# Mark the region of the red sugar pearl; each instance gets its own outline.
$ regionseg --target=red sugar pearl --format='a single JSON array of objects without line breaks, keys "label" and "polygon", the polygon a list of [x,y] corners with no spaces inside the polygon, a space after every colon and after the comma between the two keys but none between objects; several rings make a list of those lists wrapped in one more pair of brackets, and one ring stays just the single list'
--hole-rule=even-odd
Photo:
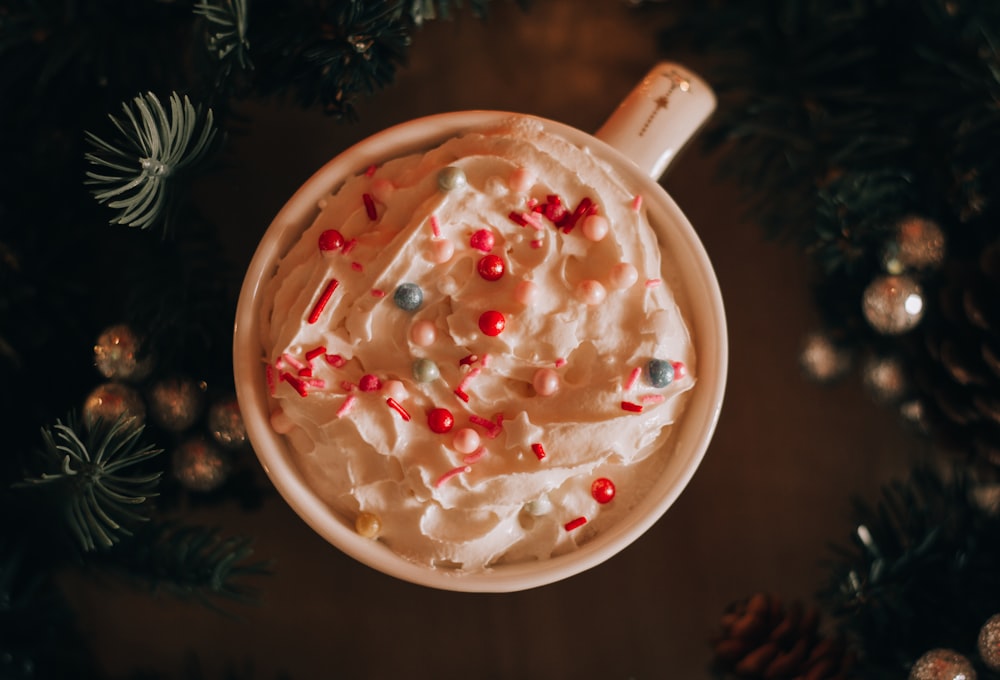
[{"label": "red sugar pearl", "polygon": [[481,229],[472,234],[470,238],[470,246],[483,252],[488,252],[495,246],[495,238],[493,232],[487,229]]},{"label": "red sugar pearl", "polygon": [[340,249],[344,243],[344,239],[341,233],[333,228],[322,232],[319,238],[318,243],[320,251],[330,251]]},{"label": "red sugar pearl", "polygon": [[362,376],[359,382],[359,388],[365,392],[372,392],[380,390],[382,386],[380,379],[376,375],[367,374]]},{"label": "red sugar pearl", "polygon": [[434,408],[429,411],[427,418],[429,428],[436,433],[447,433],[454,427],[454,418],[452,414],[448,409],[442,408]]},{"label": "red sugar pearl", "polygon": [[491,337],[498,336],[504,330],[506,321],[502,313],[495,310],[488,310],[481,315],[478,322],[480,330],[486,335]]},{"label": "red sugar pearl", "polygon": [[489,281],[497,281],[503,276],[505,269],[505,265],[502,258],[493,254],[487,254],[480,259],[477,266],[477,269],[481,277]]},{"label": "red sugar pearl", "polygon": [[592,496],[598,503],[605,504],[609,502],[614,498],[616,491],[615,485],[610,479],[604,478],[598,478],[592,483],[591,492]]}]

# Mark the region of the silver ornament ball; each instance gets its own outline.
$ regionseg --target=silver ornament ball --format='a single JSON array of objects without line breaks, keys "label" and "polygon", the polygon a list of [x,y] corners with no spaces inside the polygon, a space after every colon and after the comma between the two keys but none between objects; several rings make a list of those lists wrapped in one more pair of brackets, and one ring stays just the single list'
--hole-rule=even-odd
[{"label": "silver ornament ball", "polygon": [[1000,672],[1000,614],[996,614],[989,619],[983,626],[980,631],[977,642],[979,655],[985,665],[991,670]]},{"label": "silver ornament ball", "polygon": [[800,366],[807,377],[820,383],[827,383],[842,377],[849,370],[851,363],[851,356],[850,352],[836,345],[825,333],[815,332],[808,335],[803,342],[799,357]]},{"label": "silver ornament ball", "polygon": [[144,352],[143,341],[130,327],[124,324],[118,324],[108,328],[101,333],[94,346],[94,357],[95,365],[102,376],[109,379],[128,381],[140,381],[148,377],[153,369],[153,358]]},{"label": "silver ornament ball", "polygon": [[183,432],[192,426],[200,416],[203,410],[205,398],[205,385],[189,378],[175,377],[159,381],[150,389],[148,397],[150,411],[153,421],[162,428],[174,432]]},{"label": "silver ornament ball", "polygon": [[237,400],[235,396],[230,395],[216,402],[210,407],[208,415],[208,428],[216,442],[226,448],[237,449],[243,446],[247,440],[247,434],[245,426]]},{"label": "silver ornament ball", "polygon": [[862,373],[863,384],[867,390],[877,402],[885,404],[897,403],[903,396],[907,388],[907,382],[901,361],[895,357],[872,356],[866,360]]},{"label": "silver ornament ball", "polygon": [[901,334],[912,329],[918,325],[923,316],[924,310],[923,292],[919,284],[907,275],[882,275],[871,282],[864,292],[862,302],[863,313],[869,324],[878,332],[885,335],[894,335]]},{"label": "silver ornament ball", "polygon": [[114,382],[108,382],[98,386],[88,394],[83,405],[82,412],[84,424],[89,428],[93,428],[98,421],[102,421],[107,424],[116,423],[122,416],[129,421],[129,425],[133,427],[140,427],[145,424],[146,414],[146,408],[141,396],[135,389],[125,384]]},{"label": "silver ornament ball", "polygon": [[224,452],[201,437],[195,437],[184,442],[173,451],[171,460],[173,476],[188,490],[198,492],[211,492],[220,487],[228,477],[230,468],[228,459]]},{"label": "silver ornament ball", "polygon": [[954,651],[949,649],[935,649],[926,653],[918,659],[910,671],[909,680],[976,680],[975,670],[968,659]]}]

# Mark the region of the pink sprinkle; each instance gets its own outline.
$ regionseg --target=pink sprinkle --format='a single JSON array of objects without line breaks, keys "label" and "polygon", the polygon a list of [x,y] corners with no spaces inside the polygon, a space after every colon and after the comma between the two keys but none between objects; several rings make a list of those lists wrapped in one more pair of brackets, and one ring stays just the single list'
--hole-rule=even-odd
[{"label": "pink sprinkle", "polygon": [[440,238],[441,236],[440,224],[438,219],[436,215],[431,215],[429,220],[432,232],[434,238]]},{"label": "pink sprinkle", "polygon": [[536,213],[530,212],[524,212],[521,216],[527,225],[531,226],[537,230],[544,230],[544,225],[539,217]]},{"label": "pink sprinkle", "polygon": [[362,197],[368,218],[372,221],[376,221],[378,217],[374,200],[370,194],[364,193]]},{"label": "pink sprinkle", "polygon": [[463,457],[463,461],[467,464],[473,464],[477,462],[486,455],[487,451],[486,447],[479,447],[474,453],[468,454]]},{"label": "pink sprinkle", "polygon": [[272,396],[275,394],[275,386],[274,369],[271,364],[267,364],[265,368],[266,378],[267,383],[269,392]]},{"label": "pink sprinkle", "polygon": [[306,386],[303,381],[287,372],[282,372],[280,376],[281,380],[286,382],[294,388],[298,392],[300,396],[304,397],[308,394]]},{"label": "pink sprinkle", "polygon": [[564,527],[567,532],[572,531],[584,525],[587,521],[586,517],[581,516],[574,519],[566,523]]},{"label": "pink sprinkle", "polygon": [[371,292],[372,296],[379,298],[383,298],[386,294],[385,292],[379,289],[373,289]]},{"label": "pink sprinkle", "polygon": [[439,487],[450,480],[452,478],[460,474],[471,472],[471,467],[467,465],[454,468],[441,476],[434,484],[435,487]]},{"label": "pink sprinkle", "polygon": [[557,358],[554,364],[556,368],[560,368],[566,365],[568,361],[564,358]]},{"label": "pink sprinkle", "polygon": [[540,443],[535,443],[531,445],[531,448],[536,457],[539,461],[544,459],[546,457],[546,453],[542,444]]},{"label": "pink sprinkle", "polygon": [[462,379],[456,389],[463,391],[467,388],[470,382],[481,373],[481,369],[477,367],[470,370],[468,374]]},{"label": "pink sprinkle", "polygon": [[492,421],[480,416],[474,414],[469,417],[470,422],[474,424],[482,427],[487,430],[491,430],[495,427]]},{"label": "pink sprinkle", "polygon": [[629,391],[633,389],[637,382],[641,374],[641,367],[635,367],[631,372],[624,386],[624,390]]},{"label": "pink sprinkle", "polygon": [[342,248],[342,253],[346,255],[350,253],[356,247],[358,242],[356,238],[352,238],[346,242]]},{"label": "pink sprinkle", "polygon": [[317,357],[326,353],[326,348],[323,346],[318,346],[306,352],[305,355],[306,360],[310,362],[314,360]]},{"label": "pink sprinkle", "polygon": [[303,363],[290,354],[285,352],[282,356],[283,361],[299,371],[300,371],[308,367]]},{"label": "pink sprinkle", "polygon": [[411,418],[410,414],[394,399],[392,397],[388,397],[386,400],[387,405],[397,412],[401,416],[403,420],[409,422]]},{"label": "pink sprinkle", "polygon": [[662,280],[658,278],[654,279],[648,279],[645,283],[646,288],[653,288],[659,286],[662,282]]},{"label": "pink sprinkle", "polygon": [[375,164],[371,164],[366,170],[364,174],[368,177],[372,177],[375,173],[377,169],[377,167]]},{"label": "pink sprinkle", "polygon": [[315,324],[323,310],[335,291],[339,284],[338,279],[330,279],[319,298],[315,304],[308,318],[308,324]]},{"label": "pink sprinkle", "polygon": [[355,261],[351,263],[351,268],[355,271],[359,272],[363,272],[363,265],[359,262]]},{"label": "pink sprinkle", "polygon": [[284,361],[283,359],[280,355],[276,360],[274,365],[276,369],[280,370],[284,368]]},{"label": "pink sprinkle", "polygon": [[469,354],[459,360],[459,365],[465,366],[469,366],[479,361],[478,355],[474,354]]},{"label": "pink sprinkle", "polygon": [[526,205],[529,210],[533,210],[540,204],[537,198],[531,197],[526,201]]},{"label": "pink sprinkle", "polygon": [[356,385],[349,381],[345,380],[340,383],[341,389],[346,392],[352,392],[356,389]]},{"label": "pink sprinkle", "polygon": [[662,403],[665,399],[664,395],[660,394],[647,394],[639,397],[639,401],[644,404],[651,403]]},{"label": "pink sprinkle", "polygon": [[626,401],[621,401],[621,408],[626,411],[638,413],[643,411],[643,405],[634,403]]},{"label": "pink sprinkle", "polygon": [[470,398],[468,394],[464,392],[461,388],[455,388],[454,392],[461,400],[465,402],[469,402]]},{"label": "pink sprinkle", "polygon": [[482,357],[481,362],[483,369],[484,367],[485,369],[490,361],[491,357],[489,354],[484,354]]},{"label": "pink sprinkle", "polygon": [[312,377],[308,377],[302,381],[310,387],[321,389],[326,387],[326,382],[321,378]]},{"label": "pink sprinkle", "polygon": [[347,414],[354,405],[356,401],[356,396],[353,394],[348,394],[346,398],[342,404],[337,411],[335,415],[339,418]]},{"label": "pink sprinkle", "polygon": [[632,210],[638,212],[642,208],[643,198],[641,194],[637,194],[634,198],[632,202]]},{"label": "pink sprinkle", "polygon": [[544,243],[543,240],[539,239],[535,239],[530,242],[531,247],[535,249],[539,249],[543,247]]},{"label": "pink sprinkle", "polygon": [[346,359],[337,353],[332,355],[328,354],[324,356],[328,363],[335,368],[339,368],[343,367],[346,363]]}]

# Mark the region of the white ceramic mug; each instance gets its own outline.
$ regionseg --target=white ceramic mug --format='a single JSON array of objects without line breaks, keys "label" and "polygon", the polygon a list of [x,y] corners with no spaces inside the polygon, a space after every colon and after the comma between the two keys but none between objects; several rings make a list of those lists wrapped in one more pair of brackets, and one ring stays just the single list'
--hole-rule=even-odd
[{"label": "white ceramic mug", "polygon": [[405,560],[380,542],[358,535],[351,520],[337,515],[313,492],[296,467],[284,437],[271,427],[271,400],[262,365],[264,350],[260,344],[261,285],[273,274],[279,261],[315,219],[318,201],[345,180],[387,160],[428,149],[469,129],[483,128],[521,114],[493,111],[466,111],[429,116],[394,126],[349,148],[321,168],[289,200],[266,231],[251,262],[238,301],[234,337],[234,367],[237,396],[248,434],[259,460],[284,500],[319,534],[346,554],[384,573],[416,584],[448,590],[475,592],[509,592],[540,586],[572,576],[607,560],[645,533],[677,499],[703,458],[713,434],[722,405],[728,366],[727,330],[722,299],[712,265],[693,228],[673,200],[656,182],[671,161],[715,109],[715,96],[704,81],[679,64],[661,63],[654,67],[594,136],[560,123],[529,116],[549,130],[611,164],[640,194],[661,247],[664,281],[669,284],[688,326],[698,361],[697,382],[667,442],[669,457],[665,469],[630,515],[570,553],[539,561],[498,566],[487,570],[467,573],[433,569]]}]

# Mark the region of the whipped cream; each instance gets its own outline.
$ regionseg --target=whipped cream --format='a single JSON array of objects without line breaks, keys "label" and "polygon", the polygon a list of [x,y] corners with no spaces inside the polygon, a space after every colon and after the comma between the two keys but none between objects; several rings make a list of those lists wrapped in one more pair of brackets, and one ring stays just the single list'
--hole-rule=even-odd
[{"label": "whipped cream", "polygon": [[319,203],[317,217],[282,259],[262,291],[261,340],[272,402],[272,426],[286,437],[299,470],[316,494],[359,531],[415,562],[442,569],[477,571],[505,563],[544,559],[571,551],[624,517],[644,495],[671,454],[664,444],[695,380],[695,359],[686,325],[662,277],[660,251],[640,198],[612,167],[528,118],[515,117],[495,128],[469,131],[426,152],[390,160],[345,181]]}]

